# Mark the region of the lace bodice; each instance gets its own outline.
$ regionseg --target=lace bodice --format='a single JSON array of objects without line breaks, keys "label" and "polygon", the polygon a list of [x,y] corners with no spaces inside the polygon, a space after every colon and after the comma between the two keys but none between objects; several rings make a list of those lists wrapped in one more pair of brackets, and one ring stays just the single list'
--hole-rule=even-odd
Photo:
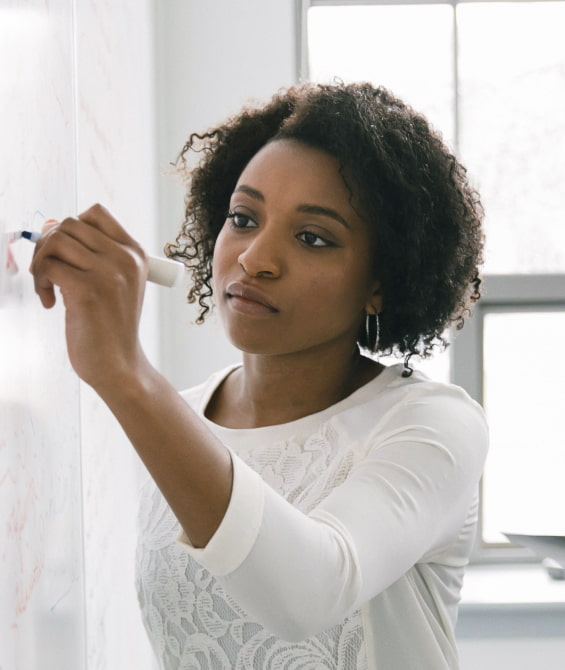
[{"label": "lace bodice", "polygon": [[[155,484],[148,482],[140,511],[140,537],[137,565],[137,588],[144,621],[155,652],[164,670],[233,670],[299,668],[303,670],[365,670],[367,666],[361,613],[357,612],[337,626],[300,643],[289,643],[274,636],[255,621],[251,620],[211,574],[188,555],[176,541],[180,529],[177,521]],[[237,453],[248,464],[276,491],[304,513],[308,513],[347,477],[353,465],[362,455],[357,447],[341,444],[340,436],[328,424],[324,424],[317,433],[303,440],[290,439],[257,447],[239,449]]]},{"label": "lace bodice", "polygon": [[456,670],[458,666],[454,628],[464,569],[471,549],[478,516],[477,491],[488,443],[488,433],[482,409],[457,387],[432,382],[418,372],[404,379],[401,365],[390,367],[348,397],[318,413],[282,425],[240,430],[216,426],[204,417],[208,401],[229,369],[212,376],[207,382],[181,394],[223,444],[231,449],[234,469],[232,496],[222,522],[205,548],[193,548],[155,485],[148,483],[141,508],[137,584],[142,615],[162,670],[376,670],[380,668]]}]

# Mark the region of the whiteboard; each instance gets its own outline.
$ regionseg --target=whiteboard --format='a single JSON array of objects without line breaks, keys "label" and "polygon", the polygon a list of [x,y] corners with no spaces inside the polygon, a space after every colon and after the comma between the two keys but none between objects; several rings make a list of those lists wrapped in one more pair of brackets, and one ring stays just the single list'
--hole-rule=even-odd
[{"label": "whiteboard", "polygon": [[33,282],[27,270],[34,246],[24,240],[10,246],[20,270],[15,274],[6,267],[8,248],[6,233],[14,229],[39,226],[43,214],[76,211],[76,193],[73,49],[73,13],[71,0],[0,0],[0,101],[2,106],[0,184],[0,253],[0,493],[0,670],[28,670],[36,668],[84,669],[84,599],[80,459],[80,425],[78,381],[67,361],[60,304],[52,311],[43,310],[33,292]]}]

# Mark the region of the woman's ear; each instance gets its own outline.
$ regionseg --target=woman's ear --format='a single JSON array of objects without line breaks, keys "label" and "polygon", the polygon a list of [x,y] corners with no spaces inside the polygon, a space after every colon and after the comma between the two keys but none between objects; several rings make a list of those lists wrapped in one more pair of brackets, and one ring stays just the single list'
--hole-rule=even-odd
[{"label": "woman's ear", "polygon": [[372,287],[371,293],[367,302],[365,306],[365,312],[368,314],[379,314],[382,310],[382,300],[381,285],[380,281],[376,281]]}]

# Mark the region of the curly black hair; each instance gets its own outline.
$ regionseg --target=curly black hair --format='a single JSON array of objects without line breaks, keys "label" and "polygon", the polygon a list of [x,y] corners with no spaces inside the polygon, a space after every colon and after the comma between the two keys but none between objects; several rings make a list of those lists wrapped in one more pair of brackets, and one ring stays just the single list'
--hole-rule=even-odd
[{"label": "curly black hair", "polygon": [[[185,220],[175,242],[165,246],[166,255],[184,262],[192,273],[193,284],[188,294],[189,303],[198,300],[201,309],[197,322],[201,324],[210,309],[212,262],[215,241],[226,219],[230,198],[238,179],[248,162],[265,144],[276,139],[292,139],[323,150],[338,159],[345,184],[360,197],[364,219],[372,226],[375,237],[374,263],[379,272],[383,302],[379,323],[379,338],[375,343],[375,323],[361,329],[357,342],[362,348],[405,356],[406,367],[411,355],[430,356],[435,345],[447,345],[443,335],[449,324],[461,328],[472,303],[480,297],[479,267],[482,263],[483,241],[482,222],[483,212],[478,193],[469,185],[466,171],[425,118],[386,89],[368,84],[304,84],[280,91],[264,106],[247,108],[218,127],[202,134],[192,133],[177,159],[176,167],[187,179]],[[188,169],[188,152],[204,153],[196,169]]]}]

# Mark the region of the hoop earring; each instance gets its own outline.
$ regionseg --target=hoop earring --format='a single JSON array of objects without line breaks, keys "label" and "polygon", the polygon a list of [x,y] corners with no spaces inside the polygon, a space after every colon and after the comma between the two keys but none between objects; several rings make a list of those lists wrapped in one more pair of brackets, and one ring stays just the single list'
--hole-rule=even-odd
[{"label": "hoop earring", "polygon": [[[374,314],[367,314],[365,324],[365,333],[366,347],[371,353],[375,353],[378,351],[380,332],[379,313]],[[373,316],[374,318],[374,333],[373,330]],[[374,337],[374,343],[372,342]]]}]

